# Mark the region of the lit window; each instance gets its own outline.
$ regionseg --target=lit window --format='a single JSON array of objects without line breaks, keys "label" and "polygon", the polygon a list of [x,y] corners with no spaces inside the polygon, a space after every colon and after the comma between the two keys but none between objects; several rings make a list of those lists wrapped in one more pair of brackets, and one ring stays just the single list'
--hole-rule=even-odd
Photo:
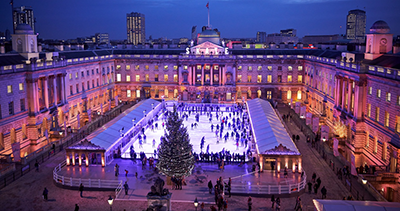
[{"label": "lit window", "polygon": [[267,99],[272,99],[272,91],[267,91]]},{"label": "lit window", "polygon": [[121,80],[121,74],[117,74],[117,82],[120,82]]},{"label": "lit window", "polygon": [[372,95],[372,87],[369,87],[368,94],[371,95]]},{"label": "lit window", "polygon": [[12,93],[12,85],[8,85],[7,88],[7,93]]},{"label": "lit window", "polygon": [[136,98],[140,98],[141,94],[140,96],[140,90],[136,90]]},{"label": "lit window", "polygon": [[140,68],[139,64],[138,66],[137,64],[135,67],[136,70],[139,70]]},{"label": "lit window", "polygon": [[126,81],[129,82],[131,81],[130,75],[126,75]]},{"label": "lit window", "polygon": [[297,92],[297,99],[300,100],[301,100],[302,96],[302,92],[303,91],[299,90]]},{"label": "lit window", "polygon": [[214,65],[214,70],[218,70],[219,68],[219,66],[218,65]]},{"label": "lit window", "polygon": [[69,79],[72,79],[72,74],[70,72],[69,76]]},{"label": "lit window", "polygon": [[385,114],[385,126],[388,127],[389,127],[389,119],[390,115],[389,112],[386,111]]},{"label": "lit window", "polygon": [[[130,70],[130,65],[126,65],[126,70]],[[129,91],[130,91],[130,90],[129,89]]]},{"label": "lit window", "polygon": [[271,71],[272,70],[272,66],[268,66],[268,70]]},{"label": "lit window", "polygon": [[250,84],[251,80],[251,75],[248,75],[247,78],[247,82],[249,82]]},{"label": "lit window", "polygon": [[389,102],[391,101],[391,93],[387,92],[389,93],[386,93],[386,101]]},{"label": "lit window", "polygon": [[174,74],[173,78],[174,76],[174,82],[178,82],[178,78],[177,74]]},{"label": "lit window", "polygon": [[400,133],[400,116],[396,116],[396,132],[399,133]]},{"label": "lit window", "polygon": [[287,93],[287,99],[290,100],[291,98],[291,90],[288,90]]},{"label": "lit window", "polygon": [[156,64],[154,68],[156,69],[154,70],[156,70],[160,69],[159,68],[158,64],[157,66]]},{"label": "lit window", "polygon": [[136,75],[136,82],[140,82],[140,75]]},{"label": "lit window", "polygon": [[242,75],[238,75],[237,82],[241,82],[242,80]]},{"label": "lit window", "polygon": [[168,65],[165,65],[164,68],[164,70],[168,70]]},{"label": "lit window", "polygon": [[400,105],[400,96],[397,96],[397,105]]},{"label": "lit window", "polygon": [[19,91],[23,91],[24,89],[24,84],[23,83],[19,83]]},{"label": "lit window", "polygon": [[238,70],[242,70],[242,66],[238,66]]},{"label": "lit window", "polygon": [[282,81],[282,75],[278,75],[277,80],[278,83],[281,83]]},{"label": "lit window", "polygon": [[258,75],[257,78],[257,83],[261,83],[262,81],[262,75]]},{"label": "lit window", "polygon": [[197,65],[197,69],[200,70],[202,69],[201,65]]},{"label": "lit window", "polygon": [[187,70],[188,68],[188,66],[186,64],[184,67],[184,70]]},{"label": "lit window", "polygon": [[298,75],[298,83],[302,83],[302,75]]},{"label": "lit window", "polygon": [[248,66],[248,71],[252,71],[252,66]]},{"label": "lit window", "polygon": [[292,71],[293,70],[292,66],[288,66],[288,71]]},{"label": "lit window", "polygon": [[131,98],[131,90],[127,90],[127,98]]},{"label": "lit window", "polygon": [[155,81],[158,82],[159,80],[159,75],[157,74],[155,74]]},{"label": "lit window", "polygon": [[148,82],[149,82],[149,74],[145,74],[145,81]]},{"label": "lit window", "polygon": [[381,96],[381,90],[379,89],[377,89],[377,97],[380,98]]},{"label": "lit window", "polygon": [[147,65],[145,65],[145,70],[149,70],[149,66]]},{"label": "lit window", "polygon": [[168,75],[166,73],[164,76],[164,81],[167,82],[168,82]]},{"label": "lit window", "polygon": [[258,68],[258,71],[260,71],[262,70],[262,66],[258,66],[257,70]]},{"label": "lit window", "polygon": [[287,80],[288,83],[292,82],[292,75],[288,75]]},{"label": "lit window", "polygon": [[379,121],[380,108],[378,107],[376,107],[376,119],[375,119],[378,123]]},{"label": "lit window", "polygon": [[302,71],[303,70],[303,66],[298,66],[298,71]]},{"label": "lit window", "polygon": [[268,83],[272,83],[272,75],[268,75],[267,77],[267,81]]},{"label": "lit window", "polygon": [[174,68],[174,70],[177,70],[178,68],[179,67],[175,65]]},{"label": "lit window", "polygon": [[75,73],[75,78],[78,78],[78,72]]}]

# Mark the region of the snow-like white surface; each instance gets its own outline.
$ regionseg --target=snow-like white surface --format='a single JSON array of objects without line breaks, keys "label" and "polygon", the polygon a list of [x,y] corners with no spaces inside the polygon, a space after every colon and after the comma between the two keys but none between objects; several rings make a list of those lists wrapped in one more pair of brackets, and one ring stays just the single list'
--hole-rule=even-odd
[{"label": "snow-like white surface", "polygon": [[[195,123],[195,112],[191,112],[191,115],[189,115],[188,120],[185,119],[183,122],[184,126],[187,127],[188,133],[189,133],[190,141],[193,146],[193,151],[199,154],[201,152],[200,147],[200,143],[203,136],[205,137],[205,142],[203,152],[205,152],[207,148],[207,145],[209,145],[209,152],[221,152],[225,147],[225,151],[228,150],[232,153],[238,153],[242,154],[248,149],[241,145],[240,141],[238,150],[236,144],[236,139],[229,136],[226,143],[224,137],[217,143],[218,138],[215,136],[216,124],[221,124],[221,116],[218,121],[216,118],[216,113],[215,111],[211,113],[213,114],[212,122],[209,121],[209,117],[203,112],[200,116],[197,129],[194,126],[192,130],[191,124]],[[160,137],[164,135],[164,129],[162,129],[162,122],[166,122],[162,115],[157,122],[158,124],[158,129],[154,129],[154,131],[150,128],[145,131],[146,139],[146,143],[143,143],[140,147],[139,141],[135,140],[133,144],[136,153],[145,152],[148,156],[148,157],[152,155],[157,148],[160,143]],[[237,112],[237,115],[235,116],[234,112],[226,112],[224,107],[221,109],[224,117],[229,116],[230,113],[232,117],[228,121],[232,123],[232,118],[234,117],[236,118],[239,117],[241,121],[241,117]],[[224,126],[223,136],[228,131],[230,135],[234,128],[228,129],[227,125],[225,128]],[[127,151],[123,153],[122,157],[130,158],[129,152],[129,148]],[[213,133],[211,130],[211,123],[214,127]],[[153,146],[153,138],[155,141],[155,146]],[[179,111],[180,115],[183,113]],[[172,110],[170,107],[167,109]],[[188,114],[185,110],[184,112]]]}]

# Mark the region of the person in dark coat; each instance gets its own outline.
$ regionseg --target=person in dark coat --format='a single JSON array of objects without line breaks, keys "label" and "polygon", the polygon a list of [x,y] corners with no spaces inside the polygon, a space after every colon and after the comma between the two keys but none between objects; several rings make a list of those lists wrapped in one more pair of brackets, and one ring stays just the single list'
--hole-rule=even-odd
[{"label": "person in dark coat", "polygon": [[82,183],[81,183],[79,187],[80,196],[82,199],[83,195],[82,197],[84,187]]},{"label": "person in dark coat", "polygon": [[212,183],[211,179],[208,183],[209,192],[211,195],[213,186]]},{"label": "person in dark coat", "polygon": [[323,199],[325,199],[326,198],[327,190],[324,185],[321,190],[322,198]]},{"label": "person in dark coat", "polygon": [[47,202],[48,198],[48,189],[46,188],[44,188],[43,193],[42,192],[44,200],[46,200]]}]

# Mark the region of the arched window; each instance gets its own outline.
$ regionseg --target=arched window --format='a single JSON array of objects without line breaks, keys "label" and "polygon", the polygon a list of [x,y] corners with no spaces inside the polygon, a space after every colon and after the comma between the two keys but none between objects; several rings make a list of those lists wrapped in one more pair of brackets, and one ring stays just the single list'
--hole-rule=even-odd
[{"label": "arched window", "polygon": [[164,97],[167,98],[168,98],[169,93],[167,88],[165,88],[164,91]]},{"label": "arched window", "polygon": [[300,100],[301,100],[302,94],[301,90],[298,90],[297,93],[297,99]]},{"label": "arched window", "polygon": [[17,52],[22,52],[23,50],[22,41],[23,40],[19,39],[17,41]]},{"label": "arched window", "polygon": [[174,89],[174,97],[175,99],[178,95],[178,90],[176,89]]},{"label": "arched window", "polygon": [[287,93],[287,99],[290,100],[291,98],[291,93],[292,95],[291,90],[288,90]]},{"label": "arched window", "polygon": [[258,90],[257,93],[257,97],[260,98],[261,98],[261,94],[262,94],[261,90]]},{"label": "arched window", "polygon": [[32,39],[31,38],[30,45],[30,52],[35,52],[34,44],[35,44],[34,40]]},{"label": "arched window", "polygon": [[10,132],[10,136],[11,144],[15,143],[16,141],[16,137],[15,130],[13,127]]}]

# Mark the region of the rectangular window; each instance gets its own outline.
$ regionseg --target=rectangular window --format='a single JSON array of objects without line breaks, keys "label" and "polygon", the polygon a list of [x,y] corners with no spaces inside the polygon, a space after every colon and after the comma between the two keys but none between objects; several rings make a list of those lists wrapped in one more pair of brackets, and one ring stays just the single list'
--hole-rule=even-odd
[{"label": "rectangular window", "polygon": [[178,82],[178,75],[176,74],[174,74],[173,78],[174,76],[174,82]]},{"label": "rectangular window", "polygon": [[127,90],[127,98],[131,98],[131,90]]},{"label": "rectangular window", "polygon": [[135,67],[135,70],[139,70],[140,68],[139,64],[138,66],[137,64]]},{"label": "rectangular window", "polygon": [[121,65],[117,65],[116,68],[116,70],[120,70],[121,69]]},{"label": "rectangular window", "polygon": [[155,74],[155,81],[158,82],[159,80],[159,75],[157,74]]},{"label": "rectangular window", "polygon": [[387,93],[386,94],[386,101],[389,102],[391,101],[391,93],[389,92]]},{"label": "rectangular window", "polygon": [[385,126],[388,127],[389,127],[389,123],[390,121],[389,120],[390,116],[389,112],[385,111]]},{"label": "rectangular window", "polygon": [[269,71],[272,71],[272,66],[269,66],[267,67]]},{"label": "rectangular window", "polygon": [[90,81],[87,81],[87,90],[91,89],[90,88]]},{"label": "rectangular window", "polygon": [[130,70],[130,65],[126,65],[126,70]]},{"label": "rectangular window", "polygon": [[238,66],[238,70],[242,70],[242,66]]},{"label": "rectangular window", "polygon": [[302,75],[298,75],[298,83],[302,83],[303,82],[302,79]]},{"label": "rectangular window", "polygon": [[250,84],[251,80],[251,75],[248,75],[247,78],[247,82],[249,82]]},{"label": "rectangular window", "polygon": [[175,65],[174,68],[174,70],[178,70],[178,66]]},{"label": "rectangular window", "polygon": [[25,111],[25,99],[23,98],[21,99],[20,100],[20,109],[21,111]]},{"label": "rectangular window", "polygon": [[262,81],[262,75],[258,75],[257,78],[257,83],[261,83]]},{"label": "rectangular window", "polygon": [[396,132],[399,133],[400,133],[400,116],[396,116]]},{"label": "rectangular window", "polygon": [[12,85],[7,85],[7,92],[8,94],[12,93]]},{"label": "rectangular window", "polygon": [[130,75],[126,75],[126,81],[129,82],[131,81]]},{"label": "rectangular window", "polygon": [[278,75],[277,80],[278,83],[281,83],[282,81],[282,75]]},{"label": "rectangular window", "polygon": [[99,79],[95,79],[97,80],[97,88],[99,85]]},{"label": "rectangular window", "polygon": [[168,70],[168,65],[164,65],[164,70]]},{"label": "rectangular window", "polygon": [[303,70],[303,66],[298,66],[298,71],[302,71]]},{"label": "rectangular window", "polygon": [[369,95],[372,95],[372,87],[369,87],[368,92]]},{"label": "rectangular window", "polygon": [[188,68],[188,66],[186,64],[184,67],[184,70],[187,70]]},{"label": "rectangular window", "polygon": [[73,86],[71,84],[70,89],[70,95],[73,95]]},{"label": "rectangular window", "polygon": [[272,83],[272,75],[268,75],[267,77],[267,81],[268,83]]},{"label": "rectangular window", "polygon": [[282,70],[282,66],[278,66],[278,70]]},{"label": "rectangular window", "polygon": [[84,71],[81,71],[81,77],[84,77]]},{"label": "rectangular window", "polygon": [[78,78],[78,72],[75,73],[75,78]]},{"label": "rectangular window", "polygon": [[379,89],[377,89],[377,97],[380,98],[381,96],[381,90]]},{"label": "rectangular window", "polygon": [[[400,105],[400,96],[397,96],[397,105]],[[400,71],[399,70],[399,72],[400,72]]]},{"label": "rectangular window", "polygon": [[82,82],[82,91],[85,91],[84,82]]},{"label": "rectangular window", "polygon": [[145,77],[145,81],[148,82],[149,82],[149,74],[146,74]]},{"label": "rectangular window", "polygon": [[371,104],[367,104],[367,117],[371,118]]},{"label": "rectangular window", "polygon": [[91,70],[92,74],[93,76],[94,74],[94,69]]},{"label": "rectangular window", "polygon": [[155,65],[154,68],[155,70],[159,70],[159,66],[157,65]]},{"label": "rectangular window", "polygon": [[375,119],[378,123],[379,121],[380,108],[378,107],[376,107],[376,119]]},{"label": "rectangular window", "polygon": [[12,101],[8,103],[9,111],[9,115],[13,115],[14,113],[14,105],[13,101]]},{"label": "rectangular window", "polygon": [[267,99],[272,99],[272,91],[267,91]]},{"label": "rectangular window", "polygon": [[91,75],[90,74],[89,70],[87,70],[87,76]]},{"label": "rectangular window", "polygon": [[287,80],[288,83],[291,83],[292,81],[292,75],[288,75]]},{"label": "rectangular window", "polygon": [[168,74],[165,74],[164,77],[164,82],[168,82]]},{"label": "rectangular window", "polygon": [[262,70],[262,66],[258,66],[257,70],[260,71]]},{"label": "rectangular window", "polygon": [[121,74],[118,73],[117,76],[117,82],[120,82],[121,80]]},{"label": "rectangular window", "polygon": [[242,75],[238,75],[237,82],[241,82],[242,80]]},{"label": "rectangular window", "polygon": [[97,67],[96,69],[96,73],[99,74],[99,71]]},{"label": "rectangular window", "polygon": [[288,66],[288,71],[292,71],[293,70],[292,66]]},{"label": "rectangular window", "polygon": [[149,70],[149,65],[145,65],[145,70]]},{"label": "rectangular window", "polygon": [[94,80],[92,80],[92,88],[96,87],[95,86]]},{"label": "rectangular window", "polygon": [[79,84],[76,84],[76,93],[79,93]]},{"label": "rectangular window", "polygon": [[136,82],[140,82],[140,75],[136,75]]},{"label": "rectangular window", "polygon": [[69,79],[72,79],[72,74],[70,72],[69,76]]}]

